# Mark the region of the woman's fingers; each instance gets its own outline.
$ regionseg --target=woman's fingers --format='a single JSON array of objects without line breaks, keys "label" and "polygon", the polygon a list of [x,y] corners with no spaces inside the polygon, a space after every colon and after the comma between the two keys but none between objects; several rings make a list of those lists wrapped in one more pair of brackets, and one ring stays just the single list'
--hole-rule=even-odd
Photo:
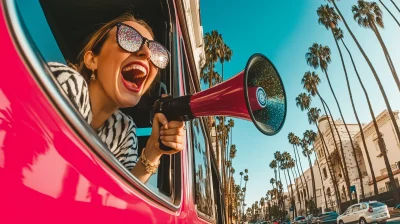
[{"label": "woman's fingers", "polygon": [[169,121],[168,124],[168,129],[176,128],[180,128],[184,127],[184,122],[182,121]]},{"label": "woman's fingers", "polygon": [[161,141],[164,145],[174,149],[173,152],[178,152],[182,150],[183,150],[184,146],[183,143],[171,142]]},{"label": "woman's fingers", "polygon": [[163,129],[160,131],[160,135],[163,136],[179,135],[183,135],[185,134],[185,130],[182,128],[176,128],[172,129]]},{"label": "woman's fingers", "polygon": [[160,138],[162,141],[169,142],[173,142],[178,143],[180,144],[184,142],[183,136],[175,135],[171,135],[173,136],[160,136]]}]

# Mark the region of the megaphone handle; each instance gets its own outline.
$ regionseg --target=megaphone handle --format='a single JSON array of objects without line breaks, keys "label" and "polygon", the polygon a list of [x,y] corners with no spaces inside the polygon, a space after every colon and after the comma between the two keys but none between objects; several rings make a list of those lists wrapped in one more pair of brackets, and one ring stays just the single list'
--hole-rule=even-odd
[{"label": "megaphone handle", "polygon": [[[159,136],[158,142],[159,140],[160,148],[161,149],[165,151],[170,151],[174,149],[163,144]],[[172,120],[179,121],[183,121],[183,119],[179,118],[177,118],[171,119],[167,117],[168,121],[174,121]],[[162,124],[160,127],[161,129]]]}]

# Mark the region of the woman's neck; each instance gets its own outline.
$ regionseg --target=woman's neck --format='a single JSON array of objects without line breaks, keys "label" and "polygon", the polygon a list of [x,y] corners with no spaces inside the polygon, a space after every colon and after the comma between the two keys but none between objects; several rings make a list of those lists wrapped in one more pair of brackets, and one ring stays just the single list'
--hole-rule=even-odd
[{"label": "woman's neck", "polygon": [[90,125],[94,130],[98,130],[104,123],[118,108],[118,107],[106,94],[102,86],[96,81],[92,81],[89,85],[89,96],[91,105],[92,113],[92,121]]}]

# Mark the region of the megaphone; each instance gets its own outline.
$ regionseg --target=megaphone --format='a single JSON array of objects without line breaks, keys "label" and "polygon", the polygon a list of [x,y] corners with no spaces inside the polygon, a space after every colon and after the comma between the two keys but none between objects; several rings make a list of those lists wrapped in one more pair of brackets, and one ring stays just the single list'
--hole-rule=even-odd
[{"label": "megaphone", "polygon": [[[274,135],[280,131],[285,121],[287,107],[286,96],[283,84],[278,72],[270,60],[262,54],[256,53],[251,56],[248,61],[244,70],[226,81],[221,83],[206,90],[190,95],[183,96],[175,98],[170,97],[160,99],[155,102],[153,108],[153,113],[162,113],[166,116],[168,120],[182,120],[187,121],[196,118],[206,116],[227,116],[252,121],[259,131],[264,134],[269,136]],[[167,146],[161,146],[165,150],[170,150]]]}]

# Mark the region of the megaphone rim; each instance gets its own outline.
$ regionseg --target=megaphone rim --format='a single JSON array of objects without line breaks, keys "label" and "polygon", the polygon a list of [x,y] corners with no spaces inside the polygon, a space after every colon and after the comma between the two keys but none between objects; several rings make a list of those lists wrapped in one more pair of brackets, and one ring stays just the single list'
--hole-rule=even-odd
[{"label": "megaphone rim", "polygon": [[[282,128],[283,127],[286,120],[287,110],[287,102],[286,93],[281,76],[280,75],[274,64],[263,54],[259,53],[255,53],[248,59],[244,72],[244,84],[243,82],[244,88],[244,95],[246,103],[246,106],[248,110],[250,116],[252,120],[254,125],[256,126],[259,131],[266,135],[271,136],[275,135],[275,134],[279,133]],[[280,127],[273,132],[267,132],[262,129],[258,124],[252,112],[250,105],[248,93],[248,88],[247,84],[248,78],[248,70],[251,63],[256,57],[261,57],[265,59],[270,63],[277,74],[277,75],[282,86],[283,92],[285,98],[284,109],[285,109],[282,122],[281,121]]]}]

